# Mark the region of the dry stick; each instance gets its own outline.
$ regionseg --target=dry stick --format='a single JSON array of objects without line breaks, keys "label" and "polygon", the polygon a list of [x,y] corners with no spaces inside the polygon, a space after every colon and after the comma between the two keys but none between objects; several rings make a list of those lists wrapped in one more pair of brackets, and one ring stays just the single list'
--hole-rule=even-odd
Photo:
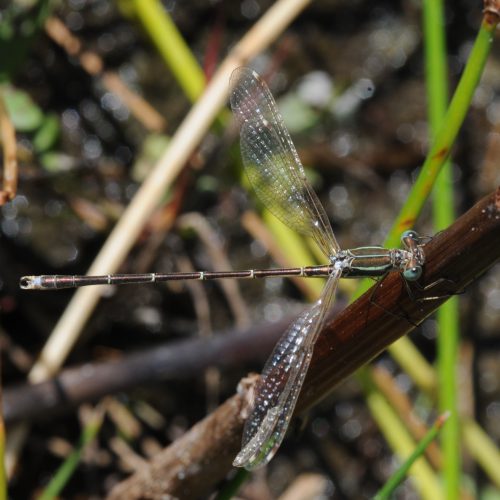
[{"label": "dry stick", "polygon": [[[425,248],[426,260],[421,285],[431,287],[419,293],[422,298],[438,297],[432,300],[420,301],[410,298],[401,276],[393,275],[383,280],[375,291],[370,290],[347,308],[334,320],[327,323],[320,334],[297,407],[298,414],[327,396],[334,387],[364,364],[375,357],[391,343],[410,331],[447,300],[446,294],[458,293],[492,266],[500,257],[500,187],[494,193],[484,198],[453,224],[450,228],[436,236]],[[142,498],[156,499],[165,498],[166,494],[185,499],[206,497],[216,484],[225,477],[240,446],[240,440],[247,401],[237,394],[150,461],[148,468],[134,474],[114,488],[108,498],[128,500]],[[405,310],[411,322],[400,314]]]},{"label": "dry stick", "polygon": [[56,17],[49,17],[45,24],[46,33],[71,56],[78,58],[83,69],[93,76],[100,76],[105,87],[120,98],[135,117],[138,120],[149,130],[156,131],[163,131],[166,127],[166,121],[147,101],[124,84],[120,77],[116,73],[109,71],[103,71],[104,64],[100,56],[96,53],[91,51],[83,50],[83,45],[79,38],[72,34],[61,20]]},{"label": "dry stick", "polygon": [[[129,251],[143,227],[162,198],[166,189],[179,173],[215,118],[220,109],[226,102],[229,89],[228,83],[230,75],[235,67],[247,63],[249,59],[269,45],[277,36],[295,17],[307,2],[303,0],[282,0],[274,5],[232,50],[210,83],[202,97],[191,110],[172,139],[168,148],[127,208],[89,269],[89,274],[99,274],[115,272]],[[80,332],[99,300],[102,292],[99,288],[91,287],[76,292],[44,348],[38,362],[30,373],[30,380],[34,382],[42,380],[51,374],[56,373],[77,339]]]},{"label": "dry stick", "polygon": [[211,338],[195,338],[174,342],[170,341],[152,348],[128,355],[118,360],[96,363],[87,363],[82,366],[65,369],[54,378],[35,384],[26,384],[9,387],[4,393],[4,420],[9,425],[21,421],[33,421],[50,418],[82,403],[95,401],[104,396],[155,382],[182,380],[199,377],[208,367],[231,368],[252,362],[262,362],[270,352],[287,326],[295,319],[291,316],[274,323],[260,324],[241,331],[220,332]]},{"label": "dry stick", "polygon": [[10,201],[15,197],[17,189],[18,170],[16,138],[15,133],[15,129],[11,121],[6,108],[3,95],[0,95],[0,130],[1,140],[3,147],[3,176],[2,188],[0,191],[0,206]]},{"label": "dry stick", "polygon": [[[88,271],[91,274],[106,274],[115,272],[123,261],[154,210],[160,202],[167,188],[177,176],[227,100],[229,76],[236,67],[243,65],[271,44],[307,5],[310,0],[278,0],[262,17],[230,52],[210,82],[200,100],[194,105],[173,137],[171,143],[133,199],[110,235]],[[80,333],[100,299],[102,291],[97,287],[88,287],[77,290],[51,335],[29,375],[30,382],[39,382],[57,373],[78,338]],[[13,470],[18,452],[27,433],[25,427],[11,430],[6,460],[9,473]]]},{"label": "dry stick", "polygon": [[116,486],[108,497],[109,500],[182,498],[184,500],[205,498],[208,492],[212,491],[217,482],[224,478],[240,445],[240,438],[243,422],[240,416],[244,397],[238,394],[229,399],[165,450],[161,452],[144,468]]},{"label": "dry stick", "polygon": [[[272,257],[274,262],[280,267],[293,267],[292,263],[282,251],[270,231],[257,214],[251,210],[246,210],[241,217],[241,225],[253,238],[261,243]],[[299,277],[291,277],[290,279],[294,284],[308,300],[312,301],[318,299],[318,294],[311,285],[309,280],[305,280]]]},{"label": "dry stick", "polygon": [[[348,375],[371,359],[400,337],[412,331],[415,324],[419,324],[453,294],[461,293],[467,285],[493,265],[500,257],[500,188],[480,201],[445,231],[437,235],[424,248],[426,259],[423,275],[419,283],[428,289],[420,291],[412,286],[412,298],[401,277],[395,273],[383,280],[373,294],[369,292],[341,313],[333,323],[327,324],[317,342],[306,382],[309,386],[298,403],[298,409],[302,411],[313,405]],[[420,297],[436,297],[435,300],[419,300]],[[332,363],[332,352],[336,361]]]},{"label": "dry stick", "polygon": [[[213,331],[211,323],[211,313],[207,289],[200,280],[188,280],[184,284],[190,294],[195,313],[197,328],[197,335],[203,339],[209,339],[213,337]],[[207,366],[204,372],[205,394],[205,406],[207,414],[216,409],[220,400],[220,386],[221,374],[219,369],[213,364]],[[191,273],[196,271],[188,257],[184,256],[178,256],[173,259],[176,267],[180,272],[187,273]]]},{"label": "dry stick", "polygon": [[[181,215],[177,220],[177,225],[182,228],[190,228],[195,231],[203,244],[210,259],[212,269],[216,270],[225,271],[233,270],[228,258],[223,251],[223,246],[215,231],[210,225],[206,218],[197,212],[192,212]],[[250,319],[248,310],[240,291],[240,285],[237,280],[220,280],[219,285],[223,292],[236,321],[236,327],[243,328],[250,324]]]}]

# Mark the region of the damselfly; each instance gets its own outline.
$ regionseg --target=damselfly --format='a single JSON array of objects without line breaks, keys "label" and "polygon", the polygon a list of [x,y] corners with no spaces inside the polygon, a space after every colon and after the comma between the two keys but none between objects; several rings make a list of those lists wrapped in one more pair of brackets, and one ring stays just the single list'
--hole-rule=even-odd
[{"label": "damselfly", "polygon": [[104,284],[149,283],[176,280],[206,280],[228,278],[253,278],[299,276],[306,277],[323,276],[328,278],[320,299],[291,325],[281,338],[267,362],[256,386],[253,407],[244,429],[242,449],[234,460],[234,465],[253,470],[269,462],[281,444],[292,416],[312,356],[314,345],[334,296],[340,278],[378,277],[393,271],[400,272],[407,281],[415,281],[420,277],[425,258],[417,234],[413,231],[406,231],[401,238],[404,249],[386,249],[374,246],[341,250],[335,238],[324,209],[308,181],[298,155],[268,87],[257,73],[247,68],[237,68],[231,76],[231,107],[240,125],[241,152],[246,172],[255,191],[263,203],[277,218],[296,231],[313,239],[327,258],[328,264],[308,267],[217,272],[204,271],[166,274],[154,273],[131,275],[121,274],[98,276],[45,275],[21,277],[20,284],[23,289],[54,289]]}]

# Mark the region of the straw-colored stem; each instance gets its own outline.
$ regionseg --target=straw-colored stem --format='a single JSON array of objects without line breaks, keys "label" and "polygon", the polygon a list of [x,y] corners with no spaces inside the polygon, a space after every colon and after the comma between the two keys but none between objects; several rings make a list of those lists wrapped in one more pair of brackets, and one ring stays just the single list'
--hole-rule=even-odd
[{"label": "straw-colored stem", "polygon": [[[306,6],[310,0],[280,0],[271,7],[230,52],[208,85],[203,95],[190,111],[173,137],[167,150],[157,163],[125,211],[88,271],[93,274],[111,273],[117,270],[137,238],[148,219],[163,197],[166,190],[182,169],[188,159],[201,140],[227,99],[229,77],[234,68],[245,64],[272,43]],[[87,287],[77,291],[55,327],[43,349],[37,362],[30,371],[29,378],[32,382],[43,381],[57,372],[78,339],[79,335],[100,299],[102,292],[98,287]],[[11,442],[8,468],[12,471],[18,451],[24,440],[25,430],[17,428],[14,434],[18,439],[15,444]]]},{"label": "straw-colored stem", "polygon": [[[265,223],[281,248],[286,249],[288,263],[291,267],[300,266],[307,266],[317,264],[305,244],[305,240],[294,231],[280,221],[268,211],[264,209],[262,216]],[[324,286],[325,281],[320,279],[309,280],[308,287],[312,293],[307,297],[311,300],[316,300],[319,296]]]},{"label": "straw-colored stem", "polygon": [[[234,68],[245,63],[275,39],[308,2],[304,0],[283,0],[274,5],[233,49],[214,76],[202,97],[190,111],[174,136],[169,146],[137,193],[127,208],[89,269],[89,274],[100,274],[114,272],[123,260],[153,211],[161,200],[165,191],[180,171],[227,99],[229,77]],[[40,381],[57,372],[101,296],[101,290],[90,287],[81,289],[76,292],[29,375],[31,382]]]},{"label": "straw-colored stem", "polygon": [[500,452],[491,439],[481,427],[473,419],[466,419],[461,422],[461,426],[463,435],[463,439],[468,451],[475,461],[480,465],[491,481],[496,487],[500,489]]},{"label": "straw-colored stem", "polygon": [[[368,406],[386,440],[401,460],[405,460],[412,455],[416,447],[415,442],[391,406],[379,392],[375,390],[369,377],[364,376],[359,378],[362,382]],[[411,464],[408,471],[409,476],[413,478],[415,487],[423,499],[434,500],[441,497],[441,488],[438,480],[424,456],[420,456],[418,460]]]}]

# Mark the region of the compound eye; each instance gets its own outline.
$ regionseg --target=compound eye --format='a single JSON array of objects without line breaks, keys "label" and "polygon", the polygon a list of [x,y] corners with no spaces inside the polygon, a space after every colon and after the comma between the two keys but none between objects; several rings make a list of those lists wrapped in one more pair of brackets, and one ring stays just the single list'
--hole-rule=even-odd
[{"label": "compound eye", "polygon": [[403,241],[407,238],[414,240],[417,240],[418,238],[418,237],[417,233],[413,230],[407,230],[402,233],[401,240]]},{"label": "compound eye", "polygon": [[419,266],[414,266],[414,267],[407,269],[403,272],[403,277],[408,281],[415,281],[419,279],[422,274],[422,268]]}]

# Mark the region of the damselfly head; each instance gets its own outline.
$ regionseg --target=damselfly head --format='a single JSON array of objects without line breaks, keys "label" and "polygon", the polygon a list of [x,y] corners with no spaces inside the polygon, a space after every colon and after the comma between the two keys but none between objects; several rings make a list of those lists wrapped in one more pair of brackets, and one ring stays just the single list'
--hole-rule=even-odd
[{"label": "damselfly head", "polygon": [[417,244],[418,244],[420,238],[417,232],[413,230],[407,230],[402,233],[401,237],[401,241],[406,248],[410,248]]}]

